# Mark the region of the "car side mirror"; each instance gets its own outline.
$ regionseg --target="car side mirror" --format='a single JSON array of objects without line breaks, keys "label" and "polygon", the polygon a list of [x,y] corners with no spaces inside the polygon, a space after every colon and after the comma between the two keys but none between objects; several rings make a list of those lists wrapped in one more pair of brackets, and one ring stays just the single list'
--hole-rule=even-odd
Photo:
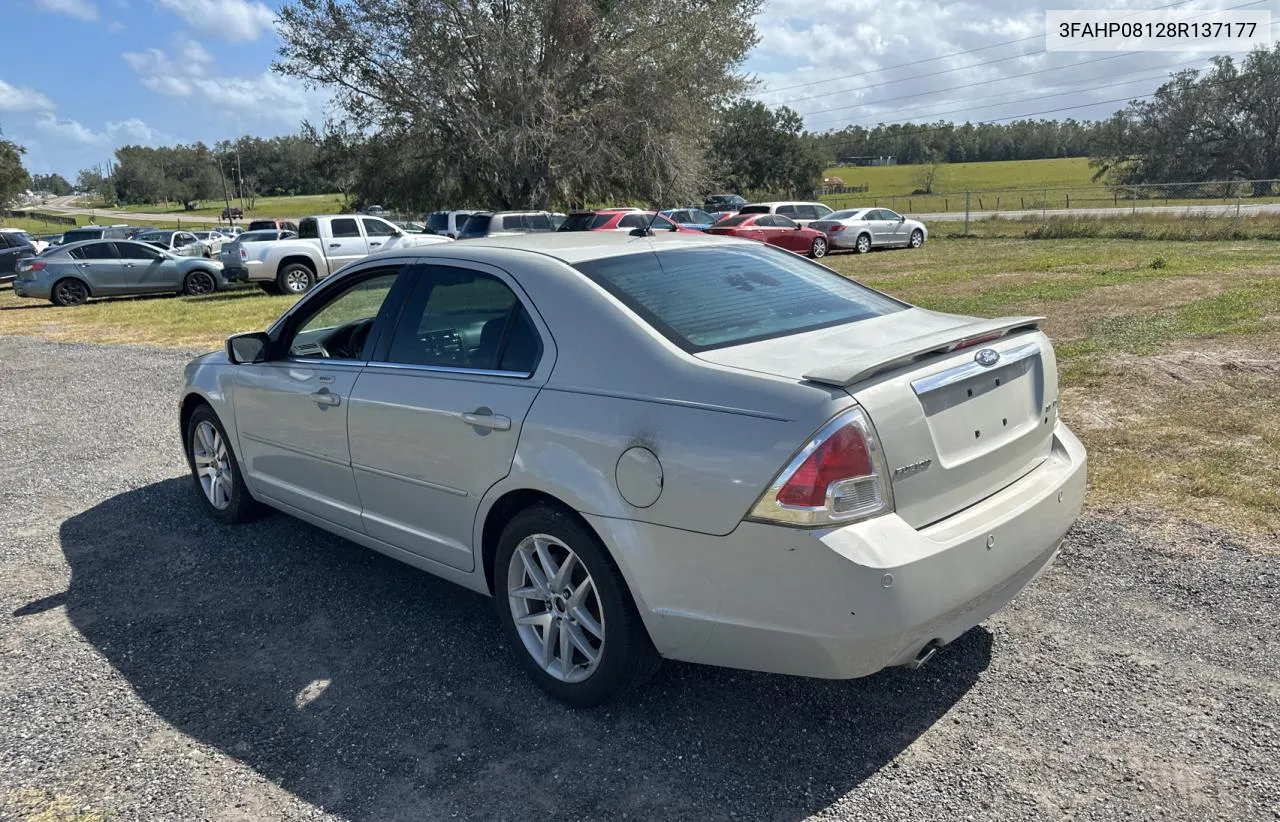
[{"label": "car side mirror", "polygon": [[900,214],[898,220],[900,223],[905,222],[906,219],[905,216],[901,215]]},{"label": "car side mirror", "polygon": [[228,359],[234,364],[249,364],[265,362],[271,341],[269,335],[264,332],[249,332],[229,337],[226,341],[226,351]]}]

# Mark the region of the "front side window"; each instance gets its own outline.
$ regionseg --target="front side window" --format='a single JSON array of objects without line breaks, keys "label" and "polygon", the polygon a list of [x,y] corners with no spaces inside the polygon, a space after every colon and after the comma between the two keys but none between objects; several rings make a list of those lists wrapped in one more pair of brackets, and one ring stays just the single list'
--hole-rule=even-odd
[{"label": "front side window", "polygon": [[86,244],[72,249],[68,252],[73,258],[81,260],[115,260],[116,256],[112,244],[105,242],[86,243]]},{"label": "front side window", "polygon": [[900,215],[891,210],[883,209],[880,212],[882,216],[881,219],[896,221],[900,220]]},{"label": "front side window", "polygon": [[164,259],[164,255],[155,248],[135,242],[117,242],[113,244],[120,259],[153,261]]},{"label": "front side window", "polygon": [[397,230],[389,224],[381,220],[373,219],[363,219],[363,223],[366,235],[370,237],[386,237],[397,235]]},{"label": "front side window", "polygon": [[381,308],[399,273],[398,268],[370,276],[352,284],[333,296],[298,328],[289,346],[290,356],[302,358],[359,360],[366,359],[369,336]]},{"label": "front side window", "polygon": [[739,211],[740,214],[761,214],[770,212],[770,206],[766,205],[744,205]]},{"label": "front side window", "polygon": [[817,218],[821,219],[826,217],[833,213],[833,210],[829,207],[823,204],[816,204],[809,207],[817,212]]},{"label": "front side window", "polygon": [[615,256],[579,263],[574,267],[620,300],[653,328],[684,349],[692,352],[734,345],[864,320],[902,310],[907,306],[790,253],[765,245],[672,249]]},{"label": "front side window", "polygon": [[423,273],[401,316],[388,359],[391,363],[493,371],[497,370],[532,373],[541,352],[540,339],[519,300],[509,287],[499,279],[481,272],[448,266],[431,266]]},{"label": "front side window", "polygon": [[339,219],[333,219],[331,223],[332,235],[335,238],[358,238],[361,236],[357,222],[354,218],[341,218]]}]

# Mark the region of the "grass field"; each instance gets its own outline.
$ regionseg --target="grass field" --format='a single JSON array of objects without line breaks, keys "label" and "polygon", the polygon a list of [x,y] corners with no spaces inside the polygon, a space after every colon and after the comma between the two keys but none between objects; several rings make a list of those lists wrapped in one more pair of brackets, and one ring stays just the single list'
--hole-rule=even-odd
[{"label": "grass field", "polygon": [[[1274,242],[1257,240],[1186,242],[1108,239],[940,239],[918,250],[827,257],[835,270],[914,303],[939,310],[986,315],[1041,314],[1059,355],[1063,417],[1090,447],[1090,506],[1112,508],[1133,504],[1160,507],[1182,516],[1273,538],[1280,529],[1280,328],[1280,263]],[[167,297],[102,301],[70,310],[18,299],[5,287],[0,290],[0,334],[27,334],[87,342],[138,342],[209,350],[233,332],[263,328],[292,302],[248,289],[197,298]]]},{"label": "grass field", "polygon": [[[904,213],[929,213],[965,210],[965,192],[973,192],[969,206],[974,210],[1006,210],[1125,207],[1132,204],[1123,194],[1113,191],[1100,181],[1094,181],[1088,158],[1056,159],[996,162],[941,164],[930,195],[912,195],[913,191],[924,188],[919,176],[924,166],[908,165],[872,167],[834,167],[826,170],[823,176],[838,176],[849,186],[868,185],[868,192],[859,194],[835,194],[821,197],[832,208],[885,206]],[[1208,198],[1198,199],[1153,197],[1136,201],[1138,209],[1148,205],[1184,205],[1234,203],[1236,199]],[[1249,198],[1243,201],[1249,203],[1280,201],[1280,197]]]},{"label": "grass field", "polygon": [[[245,209],[245,218],[297,218],[317,214],[341,213],[345,210],[341,193],[299,196],[259,197],[252,209]],[[224,201],[202,201],[203,208],[188,211],[179,203],[167,204],[137,204],[126,206],[125,211],[159,214],[172,214],[176,216],[203,216],[217,218],[226,206]],[[240,201],[232,198],[232,207],[240,207]]]}]

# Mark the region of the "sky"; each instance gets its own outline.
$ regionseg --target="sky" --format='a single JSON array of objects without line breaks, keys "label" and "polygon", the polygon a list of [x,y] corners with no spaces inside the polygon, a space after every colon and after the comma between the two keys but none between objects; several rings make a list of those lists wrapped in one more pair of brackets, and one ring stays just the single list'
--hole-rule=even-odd
[{"label": "sky", "polygon": [[[278,44],[273,25],[278,0],[6,0],[0,12],[6,34],[0,66],[0,125],[5,137],[27,147],[26,166],[33,173],[58,172],[72,180],[79,169],[108,163],[115,147],[126,144],[155,145],[296,133],[302,120],[322,121],[327,95],[269,70]],[[743,68],[757,80],[754,96],[770,105],[786,105],[802,114],[809,129],[821,131],[852,123],[870,126],[879,122],[984,121],[1028,115],[1097,120],[1124,106],[1126,100],[1153,92],[1174,69],[1206,66],[1211,53],[1127,52],[1103,53],[1045,52],[1045,8],[1080,8],[1060,0],[766,0],[756,24],[761,38]],[[1176,12],[1191,17],[1207,8],[1267,11],[1280,23],[1280,0],[1205,2],[1172,3]],[[1085,1],[1086,7],[1139,10],[1171,5],[1160,0],[1136,3]]]}]

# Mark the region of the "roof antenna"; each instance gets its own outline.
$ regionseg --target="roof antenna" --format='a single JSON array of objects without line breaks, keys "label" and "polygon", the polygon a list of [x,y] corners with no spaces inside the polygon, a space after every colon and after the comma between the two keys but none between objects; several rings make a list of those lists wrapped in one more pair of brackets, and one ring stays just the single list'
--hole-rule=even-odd
[{"label": "roof antenna", "polygon": [[638,227],[633,229],[629,232],[630,236],[643,237],[649,237],[654,236],[652,228],[659,214],[658,207],[655,205],[651,218],[648,224],[642,228]]}]

